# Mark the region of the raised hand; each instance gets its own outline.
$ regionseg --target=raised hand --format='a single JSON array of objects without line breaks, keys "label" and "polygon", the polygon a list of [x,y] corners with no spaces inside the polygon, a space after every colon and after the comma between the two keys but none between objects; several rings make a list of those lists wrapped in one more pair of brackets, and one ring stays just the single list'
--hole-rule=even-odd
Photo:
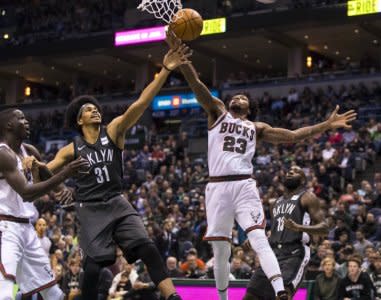
[{"label": "raised hand", "polygon": [[340,107],[337,105],[335,109],[328,119],[327,121],[329,125],[330,129],[343,128],[349,129],[353,127],[349,124],[349,123],[355,120],[356,120],[357,114],[354,110],[352,110],[348,111],[343,114],[338,114]]},{"label": "raised hand", "polygon": [[182,45],[176,49],[178,50],[170,49],[164,58],[163,63],[164,68],[168,70],[168,71],[172,71],[178,67],[179,66],[184,64],[188,64],[191,62],[187,59],[192,55],[192,50],[187,46],[184,44],[180,44]]},{"label": "raised hand", "polygon": [[182,42],[175,34],[172,30],[168,29],[166,33],[166,40],[165,40],[168,45],[169,45],[170,49],[177,50],[180,46],[182,43]]}]

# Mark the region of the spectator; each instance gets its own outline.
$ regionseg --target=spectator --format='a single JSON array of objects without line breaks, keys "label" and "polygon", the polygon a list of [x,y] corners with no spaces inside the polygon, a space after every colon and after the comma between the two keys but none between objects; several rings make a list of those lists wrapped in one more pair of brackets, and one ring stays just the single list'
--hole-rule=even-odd
[{"label": "spectator", "polygon": [[133,291],[134,299],[149,300],[157,300],[158,298],[158,292],[147,271],[146,266],[144,266],[144,271],[140,274],[135,282],[132,287]]},{"label": "spectator", "polygon": [[369,241],[365,239],[365,236],[362,230],[357,230],[356,233],[356,239],[353,246],[354,246],[355,251],[356,251],[362,256],[366,255],[365,254],[365,248],[368,246],[373,246],[373,244]]},{"label": "spectator", "polygon": [[192,251],[191,251],[187,254],[186,261],[186,262],[181,265],[181,269],[187,278],[199,278],[205,275],[205,263],[198,259],[196,254]]},{"label": "spectator", "polygon": [[377,300],[381,300],[381,256],[378,252],[373,263],[372,264],[372,270],[370,270],[368,271],[373,284],[375,288],[375,299]]},{"label": "spectator", "polygon": [[44,249],[45,253],[49,256],[52,243],[48,237],[46,236],[47,224],[44,218],[39,218],[36,223],[35,226],[36,231],[38,239],[40,240],[42,248]]},{"label": "spectator", "polygon": [[111,292],[110,290],[108,300],[132,300],[131,296],[132,290],[132,285],[130,280],[129,279],[129,274],[126,270],[120,274],[120,276],[119,280],[115,288],[115,291]]},{"label": "spectator", "polygon": [[[109,295],[112,297],[118,297],[117,292],[121,289],[124,291],[129,291],[132,287],[138,277],[138,275],[133,265],[127,264],[129,263],[125,260],[124,259],[121,272],[117,274],[114,278],[112,282],[112,284],[109,290]],[[122,274],[124,277],[128,276],[127,277],[122,279]]]},{"label": "spectator", "polygon": [[163,232],[158,236],[157,236],[155,241],[158,249],[164,260],[166,260],[168,256],[173,256],[177,257],[178,253],[178,246],[177,235],[173,233],[173,223],[170,219],[166,219],[163,224]]},{"label": "spectator", "polygon": [[336,153],[336,151],[332,146],[330,142],[327,142],[325,145],[325,147],[322,152],[322,156],[324,161],[327,161],[333,158]]},{"label": "spectator", "polygon": [[350,299],[369,300],[373,299],[374,291],[374,287],[372,282],[369,276],[366,272],[361,272],[361,257],[353,256],[348,259],[348,275],[340,281],[338,292],[339,296],[338,297],[339,300]]},{"label": "spectator", "polygon": [[184,275],[180,270],[178,267],[177,259],[174,257],[171,256],[167,258],[166,264],[168,273],[171,278],[179,278],[184,277]]},{"label": "spectator", "polygon": [[340,278],[335,271],[335,265],[336,263],[334,259],[330,257],[327,257],[322,260],[322,267],[324,272],[316,277],[314,288],[314,300],[334,300],[338,299],[338,290],[337,288],[340,282]]},{"label": "spectator", "polygon": [[83,271],[82,271],[79,263],[73,260],[69,262],[69,270],[64,277],[62,285],[62,289],[64,293],[65,293],[69,300],[79,299],[79,297],[81,293],[80,289],[83,273]]},{"label": "spectator", "polygon": [[233,257],[231,265],[231,271],[230,271],[236,279],[250,279],[251,275],[251,268],[244,264],[244,263],[240,257]]}]

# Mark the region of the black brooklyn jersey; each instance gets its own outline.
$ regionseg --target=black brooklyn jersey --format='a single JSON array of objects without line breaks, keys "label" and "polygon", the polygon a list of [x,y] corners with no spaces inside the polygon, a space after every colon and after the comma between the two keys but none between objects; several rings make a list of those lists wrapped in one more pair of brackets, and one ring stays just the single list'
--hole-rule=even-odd
[{"label": "black brooklyn jersey", "polygon": [[105,201],[119,194],[122,194],[122,188],[123,166],[122,150],[117,147],[108,135],[105,127],[101,127],[101,130],[98,139],[95,144],[90,144],[85,141],[81,135],[74,138],[75,158],[80,156],[88,161],[90,166],[89,173],[81,173],[76,179],[76,199],[81,202],[96,201]]},{"label": "black brooklyn jersey", "polygon": [[295,223],[300,224],[309,225],[309,215],[306,211],[301,204],[301,198],[305,191],[301,191],[303,192],[286,197],[283,196],[277,199],[272,209],[273,222],[271,228],[270,244],[301,243],[303,240],[303,233],[289,230],[284,227],[284,219],[287,218],[293,220]]}]

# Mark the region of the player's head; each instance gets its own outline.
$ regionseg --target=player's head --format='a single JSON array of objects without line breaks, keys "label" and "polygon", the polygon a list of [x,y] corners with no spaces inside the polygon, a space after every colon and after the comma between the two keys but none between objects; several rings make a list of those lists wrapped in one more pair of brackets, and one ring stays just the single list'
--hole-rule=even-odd
[{"label": "player's head", "polygon": [[24,139],[28,138],[30,134],[29,123],[25,117],[24,113],[20,110],[13,108],[7,109],[0,112],[0,138],[4,138],[6,134],[10,134],[19,139]]},{"label": "player's head", "polygon": [[241,93],[237,93],[239,94],[234,95],[230,101],[229,100],[228,107],[229,111],[242,115],[248,118],[253,121],[257,116],[258,112],[258,106],[256,101],[250,101],[249,97],[246,95]]},{"label": "player's head", "polygon": [[286,174],[284,182],[285,187],[289,190],[294,190],[302,186],[306,183],[306,177],[304,171],[298,166],[292,166]]},{"label": "player's head", "polygon": [[87,95],[83,95],[76,98],[70,103],[67,109],[65,118],[66,120],[66,126],[70,128],[75,129],[82,134],[82,126],[87,125],[100,125],[102,121],[101,112],[101,107],[98,101],[92,96]]}]

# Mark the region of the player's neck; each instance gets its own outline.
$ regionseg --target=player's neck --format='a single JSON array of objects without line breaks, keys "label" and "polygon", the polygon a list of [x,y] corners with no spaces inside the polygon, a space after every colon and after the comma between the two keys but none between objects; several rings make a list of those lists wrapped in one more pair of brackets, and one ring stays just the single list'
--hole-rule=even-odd
[{"label": "player's neck", "polygon": [[288,196],[291,196],[297,194],[301,192],[303,188],[303,186],[299,186],[301,187],[297,187],[297,188],[292,190],[288,189],[285,190],[285,194]]},{"label": "player's neck", "polygon": [[84,139],[87,143],[94,144],[98,139],[100,132],[100,125],[90,125],[88,126],[83,126],[82,129]]},{"label": "player's neck", "polygon": [[247,115],[243,113],[233,112],[235,111],[230,110],[230,114],[234,117],[232,118],[238,118],[244,120],[248,119],[247,118]]},{"label": "player's neck", "polygon": [[2,140],[16,153],[20,153],[21,149],[22,139],[16,138],[15,136],[11,135],[5,135],[4,139]]}]

